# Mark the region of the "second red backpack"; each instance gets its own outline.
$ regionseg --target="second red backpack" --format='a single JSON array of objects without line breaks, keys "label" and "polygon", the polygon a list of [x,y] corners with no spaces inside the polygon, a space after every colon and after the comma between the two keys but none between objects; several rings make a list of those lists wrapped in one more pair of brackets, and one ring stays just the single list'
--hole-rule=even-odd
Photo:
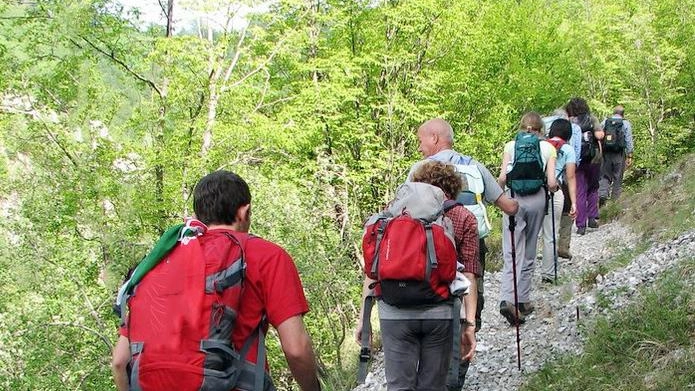
[{"label": "second red backpack", "polygon": [[384,212],[370,217],[365,225],[362,247],[365,263],[364,270],[367,276],[377,281],[376,292],[386,303],[400,307],[442,302],[450,299],[449,284],[455,279],[457,255],[451,221],[443,216],[444,194],[439,188],[425,183],[407,182],[398,189],[395,199]]}]

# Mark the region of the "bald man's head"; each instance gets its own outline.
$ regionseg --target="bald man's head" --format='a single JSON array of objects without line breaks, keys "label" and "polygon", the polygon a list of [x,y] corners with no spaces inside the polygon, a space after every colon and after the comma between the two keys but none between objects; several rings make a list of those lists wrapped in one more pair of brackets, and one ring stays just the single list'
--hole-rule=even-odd
[{"label": "bald man's head", "polygon": [[419,128],[417,133],[419,141],[419,151],[426,157],[432,156],[438,152],[447,149],[451,149],[453,145],[453,130],[450,124],[442,119],[437,118],[424,122]]}]

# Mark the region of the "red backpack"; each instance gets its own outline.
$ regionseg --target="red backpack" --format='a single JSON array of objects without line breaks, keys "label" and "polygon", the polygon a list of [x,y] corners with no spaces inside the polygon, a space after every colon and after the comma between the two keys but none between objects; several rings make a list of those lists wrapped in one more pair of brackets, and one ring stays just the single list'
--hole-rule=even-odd
[{"label": "red backpack", "polygon": [[[179,243],[145,275],[127,300],[129,310],[127,330],[132,354],[130,375],[131,389],[147,391],[152,390],[192,390],[226,391],[233,390],[274,390],[272,383],[264,370],[265,360],[263,320],[239,351],[235,350],[231,340],[240,303],[245,270],[244,250],[246,241],[254,238],[247,234],[226,232],[230,246],[205,246],[201,244],[206,236],[182,237]],[[257,364],[248,362],[243,358],[258,337],[258,353]]]},{"label": "red backpack", "polygon": [[365,265],[364,270],[367,276],[377,281],[376,294],[388,304],[401,307],[442,302],[450,298],[449,284],[455,279],[457,255],[453,235],[453,227],[450,220],[443,216],[444,193],[438,188],[425,183],[407,182],[398,189],[394,200],[385,211],[369,218],[366,224],[362,244]]},{"label": "red backpack", "polygon": [[557,152],[561,152],[560,151],[565,142],[562,138],[556,136],[546,140],[548,142],[554,146]]}]

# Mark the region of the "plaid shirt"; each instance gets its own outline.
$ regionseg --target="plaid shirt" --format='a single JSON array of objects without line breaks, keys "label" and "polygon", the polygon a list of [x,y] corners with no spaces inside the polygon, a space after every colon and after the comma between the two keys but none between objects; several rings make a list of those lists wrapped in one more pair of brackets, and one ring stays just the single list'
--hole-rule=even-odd
[{"label": "plaid shirt", "polygon": [[467,273],[473,273],[476,277],[480,277],[482,272],[479,260],[479,242],[476,217],[467,209],[461,205],[457,205],[445,213],[445,216],[452,220],[454,230],[455,240],[458,253],[458,261],[464,265],[464,271]]}]

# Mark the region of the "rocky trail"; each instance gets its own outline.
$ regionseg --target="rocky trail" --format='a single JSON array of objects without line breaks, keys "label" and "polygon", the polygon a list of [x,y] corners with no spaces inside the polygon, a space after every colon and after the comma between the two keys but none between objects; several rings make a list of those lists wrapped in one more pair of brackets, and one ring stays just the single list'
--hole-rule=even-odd
[{"label": "rocky trail", "polygon": [[[638,293],[639,288],[650,285],[659,274],[672,267],[679,261],[695,254],[695,229],[667,242],[654,244],[632,260],[627,266],[593,276],[600,266],[614,258],[635,249],[639,244],[641,239],[627,227],[616,221],[589,231],[583,236],[573,233],[571,251],[574,256],[572,260],[559,259],[558,285],[541,284],[539,269],[535,271],[532,295],[535,311],[527,317],[520,330],[522,371],[517,369],[516,332],[499,313],[500,272],[487,273],[485,277],[486,303],[483,313],[483,327],[477,335],[477,354],[468,373],[464,390],[506,391],[518,389],[525,375],[537,371],[545,362],[565,353],[581,353],[583,342],[580,330],[586,323],[601,313],[627,305]],[[382,353],[377,351],[365,383],[353,391],[386,390]],[[603,303],[611,303],[606,307],[597,305],[597,299],[600,295]],[[581,283],[592,275],[593,284]]]}]

